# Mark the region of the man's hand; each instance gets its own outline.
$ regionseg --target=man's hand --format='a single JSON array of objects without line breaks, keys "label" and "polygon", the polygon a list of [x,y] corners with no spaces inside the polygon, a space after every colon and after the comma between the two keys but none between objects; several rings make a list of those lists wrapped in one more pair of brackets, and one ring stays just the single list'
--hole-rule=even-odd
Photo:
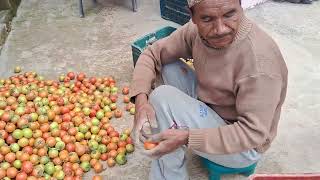
[{"label": "man's hand", "polygon": [[172,152],[184,145],[187,145],[188,141],[189,134],[189,130],[173,129],[169,129],[157,134],[153,135],[148,141],[154,142],[158,142],[159,144],[154,148],[153,149],[144,151],[144,154],[154,159],[157,159],[164,155]]},{"label": "man's hand", "polygon": [[142,141],[144,141],[146,137],[143,136],[140,131],[141,131],[142,127],[144,129],[150,129],[151,132],[151,129],[149,128],[157,128],[157,124],[156,121],[154,108],[152,106],[148,101],[147,96],[146,94],[139,94],[136,98],[136,113],[134,119],[134,124],[132,132],[133,132],[133,137],[135,144],[138,144],[139,143],[139,139]]}]

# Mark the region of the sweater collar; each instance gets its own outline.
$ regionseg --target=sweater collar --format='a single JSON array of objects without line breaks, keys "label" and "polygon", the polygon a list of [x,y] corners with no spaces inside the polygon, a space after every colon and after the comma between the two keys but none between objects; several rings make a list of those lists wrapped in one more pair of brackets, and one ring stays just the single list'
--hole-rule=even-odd
[{"label": "sweater collar", "polygon": [[239,27],[238,32],[237,32],[235,37],[233,43],[236,43],[246,38],[250,31],[251,31],[253,23],[252,25],[252,22],[244,15],[243,15],[240,21],[240,23]]},{"label": "sweater collar", "polygon": [[218,50],[229,49],[227,48],[233,46],[237,44],[247,37],[249,33],[251,30],[253,24],[252,23],[244,14],[241,18],[238,30],[234,39],[231,45],[226,48],[214,48],[210,47],[206,41],[200,36],[200,37],[202,41],[206,46],[211,48],[214,49]]}]

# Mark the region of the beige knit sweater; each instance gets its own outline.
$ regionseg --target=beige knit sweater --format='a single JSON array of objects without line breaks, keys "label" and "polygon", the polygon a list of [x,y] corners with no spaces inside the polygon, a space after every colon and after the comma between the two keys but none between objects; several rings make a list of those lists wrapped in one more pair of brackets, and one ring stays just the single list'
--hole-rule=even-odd
[{"label": "beige knit sweater", "polygon": [[168,37],[158,41],[144,51],[141,55],[134,70],[131,91],[131,98],[141,93],[149,94],[152,86],[163,65],[176,61],[179,57],[186,58],[193,57],[195,70],[198,83],[197,92],[199,100],[206,103],[226,121],[228,125],[218,128],[198,129],[190,129],[189,138],[189,148],[203,152],[214,154],[221,154],[236,153],[248,150],[253,148],[262,153],[268,149],[277,132],[278,123],[280,118],[281,107],[285,99],[287,86],[287,68],[279,49],[273,40],[255,24],[244,16],[241,21],[240,27],[235,39],[231,46],[227,48],[218,50],[208,47],[200,37],[197,31],[197,26],[190,22],[180,28]]}]

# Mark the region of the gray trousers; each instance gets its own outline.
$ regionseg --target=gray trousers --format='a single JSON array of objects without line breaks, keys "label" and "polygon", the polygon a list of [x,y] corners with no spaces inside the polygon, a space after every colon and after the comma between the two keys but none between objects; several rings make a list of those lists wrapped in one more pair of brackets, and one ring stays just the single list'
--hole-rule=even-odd
[{"label": "gray trousers", "polygon": [[[179,126],[186,126],[190,128],[214,128],[226,125],[225,121],[212,109],[202,102],[197,100],[196,89],[197,84],[195,75],[192,69],[182,62],[178,61],[164,66],[162,72],[162,78],[165,84],[158,87],[150,94],[149,101],[155,110],[159,131],[162,131],[167,129],[173,125],[173,118]],[[152,180],[185,180],[189,178],[186,166],[186,155],[185,150],[182,146],[174,152],[163,156],[157,160],[153,160],[151,166],[151,170],[149,178]],[[262,156],[254,150],[249,150],[247,151],[235,154],[215,155],[197,151],[192,151],[196,154],[225,167],[238,168],[246,167],[258,161]]]}]

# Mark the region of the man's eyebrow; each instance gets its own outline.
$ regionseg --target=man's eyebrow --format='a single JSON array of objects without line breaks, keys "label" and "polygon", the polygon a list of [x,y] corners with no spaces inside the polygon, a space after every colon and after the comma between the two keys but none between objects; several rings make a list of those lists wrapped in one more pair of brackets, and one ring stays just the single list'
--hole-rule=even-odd
[{"label": "man's eyebrow", "polygon": [[232,9],[225,13],[226,14],[234,13],[236,11],[235,7],[234,9]]}]

